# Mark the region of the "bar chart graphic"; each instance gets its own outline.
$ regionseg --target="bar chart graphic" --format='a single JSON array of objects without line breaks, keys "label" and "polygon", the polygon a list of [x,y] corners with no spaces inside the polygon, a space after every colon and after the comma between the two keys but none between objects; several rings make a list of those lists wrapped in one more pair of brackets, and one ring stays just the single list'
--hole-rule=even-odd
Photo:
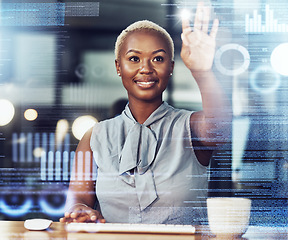
[{"label": "bar chart graphic", "polygon": [[271,9],[269,4],[265,4],[265,11],[264,16],[263,16],[257,12],[259,11],[255,10],[253,11],[253,15],[251,18],[249,14],[245,14],[245,32],[248,33],[269,33],[273,32],[273,33],[277,32],[281,33],[288,32],[288,24],[279,22],[279,19],[275,18],[276,15],[273,9]]},{"label": "bar chart graphic", "polygon": [[[12,138],[12,157],[13,161],[16,165],[19,164],[25,165],[30,164],[34,164],[35,175],[39,175],[40,181],[54,182],[54,181],[58,182],[62,181],[77,180],[84,181],[82,180],[92,181],[96,180],[97,174],[97,167],[93,160],[90,152],[76,152],[69,150],[70,138],[70,134],[66,135],[62,143],[56,143],[55,133],[13,133]],[[94,153],[92,157],[95,157]]]}]

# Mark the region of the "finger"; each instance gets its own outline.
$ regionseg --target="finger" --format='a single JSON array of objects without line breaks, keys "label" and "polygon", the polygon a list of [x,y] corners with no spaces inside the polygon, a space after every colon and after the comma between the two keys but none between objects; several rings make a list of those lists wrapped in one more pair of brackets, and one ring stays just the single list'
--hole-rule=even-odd
[{"label": "finger", "polygon": [[210,34],[211,37],[215,39],[218,31],[219,24],[219,20],[217,19],[216,18],[213,22],[212,28]]},{"label": "finger", "polygon": [[191,32],[191,29],[189,19],[185,18],[182,18],[182,32],[184,33],[185,32],[189,32],[187,31]]},{"label": "finger", "polygon": [[76,217],[78,218],[73,219],[73,222],[89,222],[90,220],[89,216],[86,214],[87,215],[83,215]]},{"label": "finger", "polygon": [[93,222],[98,222],[105,223],[106,221],[101,214],[101,212],[100,214],[97,210],[96,212],[92,212],[90,215],[90,220]]},{"label": "finger", "polygon": [[100,223],[106,223],[106,220],[104,219],[98,219],[97,222]]},{"label": "finger", "polygon": [[188,36],[192,31],[192,28],[191,30],[189,19],[182,19],[182,31],[181,38],[184,45],[189,45],[189,41]]},{"label": "finger", "polygon": [[197,8],[194,21],[194,29],[197,30],[201,30],[202,26],[203,10],[203,2],[199,2],[197,6]]},{"label": "finger", "polygon": [[208,32],[209,23],[210,15],[210,9],[207,7],[203,7],[203,13],[202,22],[203,20],[202,25],[202,31],[206,33]]},{"label": "finger", "polygon": [[72,219],[70,218],[62,217],[64,218],[60,218],[59,221],[62,223],[67,223],[68,221],[68,223],[72,222]]},{"label": "finger", "polygon": [[97,214],[94,212],[90,212],[92,213],[89,213],[89,217],[91,221],[95,222],[99,219],[99,215],[98,217]]},{"label": "finger", "polygon": [[100,218],[95,215],[93,215],[90,217],[90,221],[100,223],[104,223],[107,221],[103,218]]},{"label": "finger", "polygon": [[70,212],[65,212],[64,217],[66,218],[70,218]]},{"label": "finger", "polygon": [[86,208],[81,207],[77,207],[71,212],[69,217],[74,218],[76,218],[84,214],[86,214],[87,210],[84,209]]},{"label": "finger", "polygon": [[78,208],[77,210],[70,214],[71,218],[73,218],[73,221],[76,222],[90,222],[91,214],[92,216],[93,212],[92,210],[88,208],[89,209]]},{"label": "finger", "polygon": [[96,222],[97,220],[97,216],[95,215],[90,215],[90,219],[92,222]]},{"label": "finger", "polygon": [[188,39],[187,34],[183,33],[181,34],[182,44],[185,46],[189,46],[189,42]]},{"label": "finger", "polygon": [[73,211],[70,215],[71,218],[75,219],[79,217],[82,213],[79,211]]}]

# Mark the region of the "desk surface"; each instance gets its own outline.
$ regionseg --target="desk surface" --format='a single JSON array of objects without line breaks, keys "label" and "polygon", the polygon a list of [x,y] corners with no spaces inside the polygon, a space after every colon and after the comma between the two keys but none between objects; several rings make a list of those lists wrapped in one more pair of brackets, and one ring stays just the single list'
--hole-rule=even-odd
[{"label": "desk surface", "polygon": [[[209,239],[214,237],[209,235],[206,227],[197,227],[198,231],[195,235],[179,235],[157,234],[126,234],[90,233],[67,233],[65,230],[65,224],[57,222],[52,223],[51,227],[45,231],[29,231],[24,228],[24,222],[20,221],[0,221],[0,234],[1,240],[11,239],[16,240],[20,240],[24,239],[26,240],[33,239],[44,240],[48,239],[59,240],[64,240],[68,239],[72,240],[78,240],[82,239],[89,240],[96,239],[98,237],[97,239],[106,240],[136,240],[134,239],[141,240],[173,240],[192,240]],[[249,240],[258,239],[288,239],[288,227],[262,227],[250,226],[247,232],[241,239]]]}]

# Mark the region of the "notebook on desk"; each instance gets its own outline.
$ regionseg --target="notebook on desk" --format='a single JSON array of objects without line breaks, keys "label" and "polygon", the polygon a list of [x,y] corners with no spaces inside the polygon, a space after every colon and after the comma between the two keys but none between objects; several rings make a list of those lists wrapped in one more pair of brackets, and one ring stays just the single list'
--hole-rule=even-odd
[{"label": "notebook on desk", "polygon": [[69,232],[80,232],[103,233],[140,233],[161,234],[195,234],[195,227],[191,225],[182,225],[160,224],[138,224],[118,223],[70,223],[66,225],[66,230]]}]

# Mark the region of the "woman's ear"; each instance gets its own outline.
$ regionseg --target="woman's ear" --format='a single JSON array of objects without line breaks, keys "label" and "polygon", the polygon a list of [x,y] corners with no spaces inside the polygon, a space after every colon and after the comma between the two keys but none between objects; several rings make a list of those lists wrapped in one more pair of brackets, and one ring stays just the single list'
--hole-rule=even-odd
[{"label": "woman's ear", "polygon": [[170,75],[172,75],[174,68],[175,62],[173,61],[171,61],[171,68]]},{"label": "woman's ear", "polygon": [[116,59],[115,62],[116,69],[118,76],[121,76],[120,65],[119,61]]}]

